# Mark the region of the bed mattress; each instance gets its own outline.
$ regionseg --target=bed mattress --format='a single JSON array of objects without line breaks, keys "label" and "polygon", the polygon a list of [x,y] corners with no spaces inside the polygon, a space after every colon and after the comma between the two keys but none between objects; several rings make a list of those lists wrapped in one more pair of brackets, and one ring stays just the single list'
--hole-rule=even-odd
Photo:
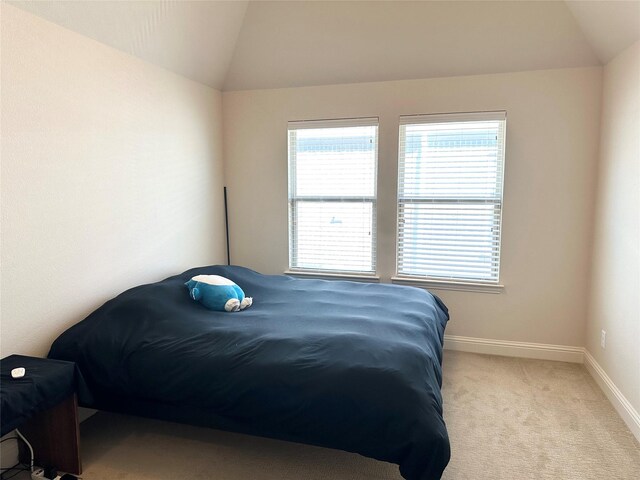
[{"label": "bed mattress", "polygon": [[[437,297],[422,289],[393,285],[305,279],[281,275],[264,275],[238,266],[213,266],[192,269],[159,282],[135,287],[111,300],[61,335],[53,344],[48,357],[76,362],[93,396],[79,397],[82,406],[147,416],[340,449],[399,464],[402,476],[410,480],[439,479],[449,460],[450,452],[441,396],[443,335],[448,318],[447,308]],[[232,313],[210,311],[190,298],[184,282],[197,274],[217,274],[235,281],[255,301],[249,309]]]}]

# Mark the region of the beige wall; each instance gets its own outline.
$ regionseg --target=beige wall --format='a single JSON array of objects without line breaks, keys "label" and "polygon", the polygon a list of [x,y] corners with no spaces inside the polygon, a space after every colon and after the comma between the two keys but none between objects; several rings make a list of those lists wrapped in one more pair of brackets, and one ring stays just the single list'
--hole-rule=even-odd
[{"label": "beige wall", "polygon": [[153,281],[197,265],[225,261],[222,184],[221,93],[165,71],[5,4],[2,8],[1,213],[1,356],[16,353],[44,355],[54,337],[112,296],[136,284]]},{"label": "beige wall", "polygon": [[[593,260],[586,347],[635,409],[640,412],[640,41],[614,58],[604,69],[603,98],[601,125],[601,134]],[[606,330],[606,349],[600,348],[601,329]]]},{"label": "beige wall", "polygon": [[398,116],[404,114],[492,110],[508,111],[501,281],[506,289],[499,295],[453,291],[437,291],[451,308],[452,319],[447,333],[465,336],[579,346],[584,346],[592,211],[597,154],[601,87],[601,68],[582,68],[489,75],[300,88],[223,92],[226,183],[229,189],[231,250],[231,261],[267,273],[282,273],[287,267],[287,156],[286,129],[288,120],[373,116],[379,116],[379,191],[378,229],[379,273],[386,282],[394,272],[395,244]]}]

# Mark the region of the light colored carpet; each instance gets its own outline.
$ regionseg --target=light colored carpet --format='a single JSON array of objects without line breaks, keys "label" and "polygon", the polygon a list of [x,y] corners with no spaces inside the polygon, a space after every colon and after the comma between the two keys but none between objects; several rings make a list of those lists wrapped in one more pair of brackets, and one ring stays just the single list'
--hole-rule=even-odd
[{"label": "light colored carpet", "polygon": [[584,367],[577,364],[479,355],[446,351],[445,356],[444,392],[445,404],[445,416],[452,445],[452,458],[443,479],[484,479],[631,480],[640,480],[640,446]]},{"label": "light colored carpet", "polygon": [[[640,478],[640,447],[582,365],[481,355],[446,351],[444,364],[444,384],[445,414],[452,446],[452,458],[443,478],[447,480],[542,480],[636,480]],[[209,479],[216,480],[401,480],[397,466],[339,451],[151,420],[104,413],[98,413],[83,423],[81,429],[85,480]]]}]

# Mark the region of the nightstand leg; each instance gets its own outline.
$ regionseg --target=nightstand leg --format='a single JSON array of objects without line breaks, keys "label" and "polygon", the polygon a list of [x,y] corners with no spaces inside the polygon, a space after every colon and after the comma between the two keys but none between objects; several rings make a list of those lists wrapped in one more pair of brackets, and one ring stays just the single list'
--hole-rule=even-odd
[{"label": "nightstand leg", "polygon": [[[51,466],[60,471],[80,475],[82,471],[79,447],[79,427],[77,411],[77,399],[75,393],[67,399],[58,405],[36,415],[20,427],[20,431],[29,441],[33,447],[36,465],[45,467]],[[20,462],[29,463],[29,450],[21,444],[20,455]]]}]

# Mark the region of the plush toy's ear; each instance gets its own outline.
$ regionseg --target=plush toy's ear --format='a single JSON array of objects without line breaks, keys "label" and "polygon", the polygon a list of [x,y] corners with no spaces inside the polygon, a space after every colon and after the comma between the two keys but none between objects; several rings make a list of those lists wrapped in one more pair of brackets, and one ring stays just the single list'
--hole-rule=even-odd
[{"label": "plush toy's ear", "polygon": [[193,288],[192,288],[190,293],[192,298],[195,300],[200,300],[202,296],[202,294],[199,288],[195,287]]}]

